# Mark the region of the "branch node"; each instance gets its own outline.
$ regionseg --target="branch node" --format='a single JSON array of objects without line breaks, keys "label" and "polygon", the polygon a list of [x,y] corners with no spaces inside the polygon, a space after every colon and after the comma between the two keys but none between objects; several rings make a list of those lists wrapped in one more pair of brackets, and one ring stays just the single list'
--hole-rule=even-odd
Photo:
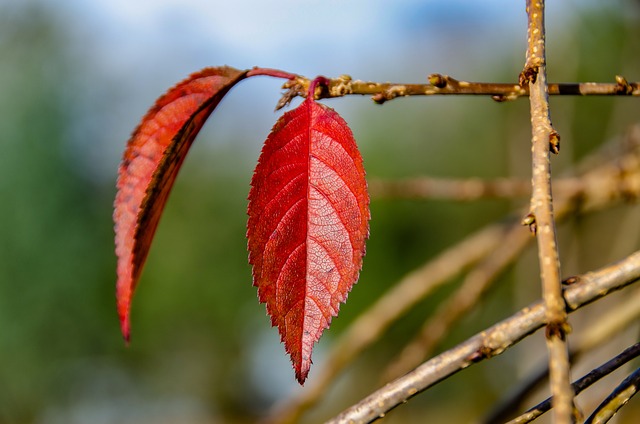
[{"label": "branch node", "polygon": [[381,105],[387,101],[388,100],[385,95],[384,93],[377,93],[371,97],[374,103]]},{"label": "branch node", "polygon": [[580,277],[578,276],[571,276],[562,281],[562,284],[565,286],[569,286],[577,283],[580,281]]},{"label": "branch node", "polygon": [[399,96],[407,96],[407,87],[404,85],[393,85],[385,90],[375,94],[370,98],[377,104],[382,104]]},{"label": "branch node", "polygon": [[536,82],[539,69],[539,65],[535,65],[527,64],[519,76],[519,85],[523,88],[527,87],[530,83],[532,84]]},{"label": "branch node", "polygon": [[533,213],[529,213],[522,219],[521,224],[521,225],[525,226],[529,226],[529,229],[533,235],[535,235],[537,230],[536,219],[535,215]]},{"label": "branch node", "polygon": [[616,87],[616,93],[628,95],[632,94],[633,90],[633,88],[631,84],[622,76],[616,74],[615,78],[617,86]]},{"label": "branch node", "polygon": [[448,83],[449,77],[445,76],[441,74],[434,73],[429,75],[428,78],[430,84],[437,88],[444,88],[446,87]]},{"label": "branch node", "polygon": [[555,154],[559,154],[560,148],[560,136],[558,132],[556,130],[552,129],[551,133],[550,131],[549,137],[550,151]]},{"label": "branch node", "polygon": [[521,96],[519,94],[515,92],[510,92],[512,93],[494,95],[490,98],[495,101],[499,103],[516,100]]},{"label": "branch node", "polygon": [[565,341],[567,334],[571,333],[572,329],[570,325],[565,321],[561,321],[557,322],[549,322],[545,328],[545,335],[547,339],[556,338]]},{"label": "branch node", "polygon": [[490,348],[485,345],[481,346],[467,358],[469,362],[475,363],[483,361],[483,360],[491,358],[494,354],[491,348]]}]

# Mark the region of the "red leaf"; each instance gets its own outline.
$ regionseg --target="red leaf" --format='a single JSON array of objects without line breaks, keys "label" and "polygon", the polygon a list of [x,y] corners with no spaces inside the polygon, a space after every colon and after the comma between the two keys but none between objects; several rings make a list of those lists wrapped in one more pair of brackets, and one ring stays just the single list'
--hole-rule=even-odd
[{"label": "red leaf", "polygon": [[163,209],[180,167],[194,139],[211,113],[231,87],[246,76],[247,71],[241,71],[228,67],[204,68],[172,88],[159,98],[143,119],[128,142],[119,171],[114,213],[116,252],[118,260],[116,298],[122,333],[127,341],[130,336],[129,315],[132,295],[138,281]]},{"label": "red leaf", "polygon": [[313,346],[338,312],[339,307],[358,278],[368,234],[369,202],[362,159],[346,122],[333,110],[314,101],[311,95],[297,108],[283,115],[277,122],[265,143],[252,180],[249,201],[248,239],[249,261],[253,266],[254,285],[258,287],[259,300],[265,303],[273,325],[277,326],[286,350],[291,357],[297,380],[303,385],[309,371]]}]

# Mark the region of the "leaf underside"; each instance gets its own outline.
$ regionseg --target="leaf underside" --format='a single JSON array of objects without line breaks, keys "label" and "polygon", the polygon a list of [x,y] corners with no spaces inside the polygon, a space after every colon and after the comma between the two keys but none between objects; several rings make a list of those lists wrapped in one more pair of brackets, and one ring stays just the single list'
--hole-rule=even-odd
[{"label": "leaf underside", "polygon": [[248,211],[248,239],[249,261],[253,266],[253,278],[261,302],[265,303],[273,325],[277,327],[287,352],[291,357],[297,380],[303,385],[310,369],[312,348],[338,311],[358,277],[365,251],[365,241],[368,236],[369,200],[362,160],[352,134],[345,121],[333,110],[316,102],[309,96],[298,108],[285,114],[279,119],[265,143],[251,183]]},{"label": "leaf underside", "polygon": [[227,67],[217,67],[202,69],[166,92],[146,114],[128,142],[118,173],[117,190],[114,206],[115,239],[117,260],[117,277],[116,296],[122,334],[128,342],[130,336],[130,309],[132,296],[138,281],[162,212],[178,172],[193,141],[209,116],[227,92],[239,81],[246,77],[246,72]]}]

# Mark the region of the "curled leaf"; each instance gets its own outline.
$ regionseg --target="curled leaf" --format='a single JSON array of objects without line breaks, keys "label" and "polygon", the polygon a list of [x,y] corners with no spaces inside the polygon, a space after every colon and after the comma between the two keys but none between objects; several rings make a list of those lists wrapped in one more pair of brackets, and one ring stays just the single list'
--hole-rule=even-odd
[{"label": "curled leaf", "polygon": [[118,259],[116,296],[122,334],[127,341],[130,336],[130,306],[133,293],[138,281],[163,209],[177,174],[193,141],[209,116],[227,92],[239,81],[246,77],[247,72],[227,67],[217,67],[202,69],[166,92],[146,114],[128,142],[119,170],[114,212],[116,253]]},{"label": "curled leaf", "polygon": [[302,385],[310,370],[312,349],[339,309],[359,275],[368,235],[369,201],[362,159],[348,125],[335,111],[313,100],[314,82],[305,101],[296,109],[286,113],[278,120],[265,143],[251,183],[248,211],[248,238],[249,260],[253,267],[253,278],[261,302],[265,303],[273,325],[277,326],[286,350],[291,358],[297,379]]}]

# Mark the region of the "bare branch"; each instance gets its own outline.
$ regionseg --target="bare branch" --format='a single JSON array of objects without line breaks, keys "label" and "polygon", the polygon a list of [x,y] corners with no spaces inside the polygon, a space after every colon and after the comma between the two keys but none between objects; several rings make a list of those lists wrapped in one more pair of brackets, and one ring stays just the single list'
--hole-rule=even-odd
[{"label": "bare branch", "polygon": [[531,214],[535,222],[543,297],[546,306],[545,310],[547,326],[546,339],[549,356],[551,390],[554,404],[554,422],[561,424],[568,424],[572,422],[574,413],[573,394],[570,382],[570,366],[566,337],[570,329],[561,290],[560,265],[552,200],[550,152],[558,153],[560,136],[552,127],[549,113],[548,90],[546,79],[545,32],[544,18],[545,8],[544,0],[527,0],[528,30],[528,44],[525,67],[520,76],[520,84],[529,86],[532,130],[532,183]]},{"label": "bare branch", "polygon": [[[326,98],[341,97],[349,95],[371,95],[373,101],[380,104],[398,97],[413,96],[456,95],[474,95],[489,96],[499,102],[513,100],[522,97],[529,96],[529,86],[521,86],[517,83],[494,83],[459,81],[449,76],[438,74],[430,74],[428,84],[377,82],[354,80],[348,75],[343,75],[337,78],[328,79],[328,86],[316,93],[316,98]],[[616,83],[598,83],[594,82],[578,83],[557,83],[549,84],[549,94],[554,95],[605,96],[640,96],[640,82],[628,82],[622,76],[615,76]],[[286,105],[294,98],[298,96],[306,97],[311,80],[301,75],[284,83],[283,89],[287,90],[276,108],[280,109]]]},{"label": "bare branch", "polygon": [[[490,180],[484,180],[479,178],[459,179],[420,177],[397,180],[371,179],[368,184],[371,196],[379,199],[383,198],[436,199],[448,199],[460,201],[473,201],[484,198],[504,198],[525,197],[530,195],[530,181],[511,178],[502,178]],[[568,179],[561,182],[562,186],[561,190],[573,190],[575,184],[581,184],[580,179]]]},{"label": "bare branch", "polygon": [[[636,289],[631,295],[627,297],[613,309],[608,311],[583,333],[574,337],[570,352],[571,363],[575,363],[582,354],[610,340],[611,336],[619,333],[635,322],[640,316],[640,289]],[[525,397],[538,387],[548,376],[548,362],[534,371],[515,388],[509,390],[504,399],[497,404],[479,423],[488,423],[504,422],[511,416],[515,414]]]},{"label": "bare branch", "polygon": [[474,306],[482,295],[491,285],[502,271],[518,256],[531,240],[531,235],[519,226],[513,226],[505,236],[499,246],[469,272],[461,286],[442,304],[423,326],[418,336],[412,343],[408,344],[386,370],[383,375],[383,380],[388,381],[409,371],[421,363],[447,334],[452,326]]},{"label": "bare branch", "polygon": [[[531,184],[528,180],[512,178],[484,179],[478,178],[459,179],[450,178],[418,177],[414,178],[388,180],[380,178],[372,178],[368,183],[370,195],[377,199],[440,199],[470,202],[482,199],[503,198],[514,198],[530,196],[531,192]],[[589,187],[586,181],[582,178],[563,178],[553,182],[553,192],[562,195],[579,191],[587,194]]]},{"label": "bare branch", "polygon": [[[502,244],[471,270],[460,287],[436,311],[423,326],[417,338],[403,349],[400,355],[385,371],[382,381],[388,381],[410,370],[424,360],[457,321],[477,303],[478,299],[490,286],[499,273],[517,257],[530,240],[530,236],[514,226],[505,236]],[[580,198],[583,203],[582,211],[599,208],[616,197],[616,191],[621,196],[630,196],[630,191],[620,192],[619,187],[633,187],[632,182],[640,178],[640,154],[632,150],[622,156],[625,160],[613,161],[617,166],[612,166],[600,155],[600,166],[591,170],[583,176],[561,180],[553,186],[561,187],[556,203],[556,218],[561,221],[569,212],[574,210],[568,199]],[[463,187],[468,181],[482,185],[482,180],[448,180],[448,185],[452,190],[458,181]],[[525,182],[512,181],[514,189],[524,188]],[[508,180],[504,180],[505,189],[509,186]],[[640,186],[639,190],[634,195],[640,198]],[[493,181],[488,181],[489,187],[493,186]]]},{"label": "bare branch", "polygon": [[[590,386],[636,357],[640,356],[640,342],[626,349],[621,353],[601,366],[593,370],[572,384],[573,389],[577,395]],[[531,422],[546,412],[551,409],[551,398],[549,398],[529,410],[524,414],[508,422],[508,424],[523,424]]]},{"label": "bare branch", "polygon": [[[384,416],[387,412],[442,380],[473,364],[500,354],[525,337],[545,325],[546,321],[545,306],[543,302],[538,302],[523,309],[514,315],[479,333],[453,348],[429,360],[408,374],[388,384],[338,415],[327,423],[368,423]],[[575,283],[565,289],[564,296],[569,313],[604,296],[615,290],[619,290],[639,280],[640,276],[640,250],[622,260],[595,272],[591,272],[572,279]]]},{"label": "bare branch", "polygon": [[585,422],[585,424],[603,424],[609,421],[617,412],[623,406],[637,393],[640,388],[640,368],[638,368],[617,387],[603,402]]},{"label": "bare branch", "polygon": [[[612,152],[600,151],[582,161],[581,165],[576,168],[585,175],[569,176],[552,181],[552,187],[556,197],[562,197],[579,195],[583,202],[599,204],[617,198],[640,199],[640,125],[632,126],[622,143],[611,144],[606,147],[610,150],[623,150]],[[377,199],[401,198],[412,199],[441,199],[461,201],[470,201],[489,198],[512,198],[529,196],[531,192],[531,182],[514,178],[483,179],[479,178],[458,179],[450,178],[417,177],[394,180],[371,178],[368,183],[371,196]],[[573,169],[571,175],[576,175],[576,169]]]}]

